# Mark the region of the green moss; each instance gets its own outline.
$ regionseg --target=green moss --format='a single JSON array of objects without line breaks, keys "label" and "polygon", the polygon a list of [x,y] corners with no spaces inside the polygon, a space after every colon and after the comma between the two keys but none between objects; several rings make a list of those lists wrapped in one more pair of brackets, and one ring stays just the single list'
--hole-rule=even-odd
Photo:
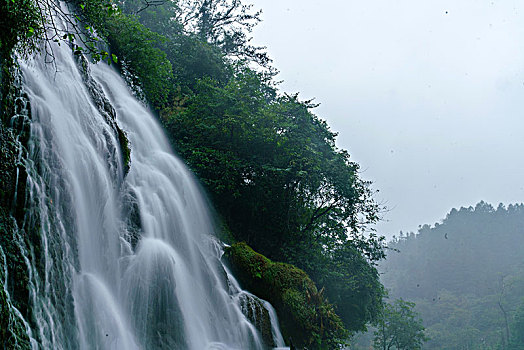
[{"label": "green moss", "polygon": [[13,143],[13,137],[0,123],[0,206],[8,207],[12,204],[16,181],[15,177],[16,175],[16,150]]},{"label": "green moss", "polygon": [[126,173],[129,171],[131,159],[131,150],[129,146],[129,142],[127,136],[123,130],[120,127],[116,126],[118,135],[119,143],[121,148],[123,160],[124,168],[124,173]]},{"label": "green moss", "polygon": [[336,348],[346,336],[346,332],[339,317],[335,312],[333,307],[323,296],[324,290],[318,291],[314,283],[305,272],[290,264],[273,262],[264,256],[252,250],[247,244],[242,242],[234,244],[225,251],[224,257],[237,277],[244,287],[256,295],[270,302],[275,308],[279,317],[281,328],[287,341],[291,339],[296,346],[312,349],[325,349]]}]

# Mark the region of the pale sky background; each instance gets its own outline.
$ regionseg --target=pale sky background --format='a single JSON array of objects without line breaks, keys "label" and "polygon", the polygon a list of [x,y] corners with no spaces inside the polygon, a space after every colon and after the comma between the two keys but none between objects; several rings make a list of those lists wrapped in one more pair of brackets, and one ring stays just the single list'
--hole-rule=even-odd
[{"label": "pale sky background", "polygon": [[420,224],[440,222],[452,207],[471,206],[484,199],[496,206],[500,201],[506,204],[524,201],[524,1],[424,0],[251,0],[255,8],[263,10],[262,21],[253,32],[255,43],[267,46],[276,68],[281,72],[276,78],[284,81],[280,88],[288,92],[299,92],[302,99],[314,98],[321,105],[316,111],[339,135],[337,145],[350,151],[353,159],[361,165],[363,178],[374,182],[373,188],[381,190],[375,198],[390,209],[376,229],[389,237],[401,231],[415,231]]}]

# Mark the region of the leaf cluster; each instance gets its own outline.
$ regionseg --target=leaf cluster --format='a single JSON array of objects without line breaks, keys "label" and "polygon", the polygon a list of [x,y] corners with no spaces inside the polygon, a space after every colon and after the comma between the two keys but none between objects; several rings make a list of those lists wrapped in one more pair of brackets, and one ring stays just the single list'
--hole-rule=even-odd
[{"label": "leaf cluster", "polygon": [[36,45],[35,41],[35,37],[36,32],[41,25],[37,7],[31,0],[0,0],[0,52],[2,59],[8,58],[13,48],[18,45],[20,52],[28,53],[35,49]]},{"label": "leaf cluster", "polygon": [[388,350],[392,349],[401,350],[416,350],[421,349],[424,342],[429,338],[425,335],[422,321],[414,310],[415,304],[411,302],[404,301],[403,299],[397,299],[391,304],[385,303],[374,334],[375,336],[373,343],[375,349]]}]

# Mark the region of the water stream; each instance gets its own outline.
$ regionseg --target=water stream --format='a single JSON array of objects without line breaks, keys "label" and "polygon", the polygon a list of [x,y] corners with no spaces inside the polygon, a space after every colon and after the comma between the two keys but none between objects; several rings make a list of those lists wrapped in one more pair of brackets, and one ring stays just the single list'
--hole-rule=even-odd
[{"label": "water stream", "polygon": [[[272,344],[264,343],[260,330],[246,312],[245,297],[257,298],[242,290],[220,261],[220,243],[213,238],[215,228],[205,200],[193,176],[180,159],[174,155],[160,126],[148,109],[136,99],[117,72],[105,64],[92,65],[73,56],[69,47],[53,45],[55,65],[45,64],[41,57],[21,62],[23,89],[27,94],[32,118],[27,165],[28,174],[27,187],[29,209],[24,226],[37,235],[39,244],[25,249],[30,277],[32,348],[52,349],[262,349],[284,346],[274,311],[268,303],[261,301],[272,322]],[[125,162],[125,138],[131,150],[130,163]]]}]

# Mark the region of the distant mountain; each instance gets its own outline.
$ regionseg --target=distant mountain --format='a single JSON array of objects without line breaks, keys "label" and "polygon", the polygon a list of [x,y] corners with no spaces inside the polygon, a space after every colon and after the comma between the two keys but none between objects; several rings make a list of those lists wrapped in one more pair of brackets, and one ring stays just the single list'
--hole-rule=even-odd
[{"label": "distant mountain", "polygon": [[474,207],[453,209],[440,224],[420,226],[418,233],[401,234],[389,243],[390,251],[387,258],[381,265],[382,281],[389,292],[391,298],[403,298],[415,302],[427,329],[427,333],[432,339],[426,344],[425,349],[520,349],[524,339],[517,339],[524,330],[519,328],[519,306],[523,305],[524,289],[524,203],[506,206],[500,204],[496,209],[483,200]]}]

